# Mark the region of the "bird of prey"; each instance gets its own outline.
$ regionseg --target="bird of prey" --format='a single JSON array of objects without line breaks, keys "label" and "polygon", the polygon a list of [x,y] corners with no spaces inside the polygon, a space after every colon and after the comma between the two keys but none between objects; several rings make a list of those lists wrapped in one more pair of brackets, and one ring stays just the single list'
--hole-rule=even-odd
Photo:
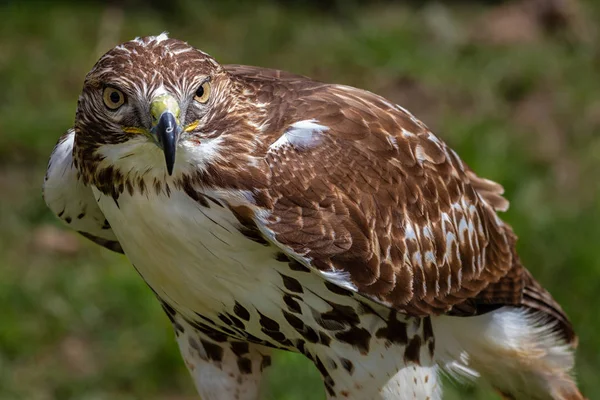
[{"label": "bird of prey", "polygon": [[583,399],[572,376],[576,336],[562,308],[519,262],[513,230],[496,215],[508,208],[501,185],[478,176],[449,147],[410,112],[373,93],[343,85],[323,83],[283,71],[240,65],[221,65],[209,55],[187,44],[163,34],[131,40],[105,53],[86,76],[73,128],[61,137],[52,154],[44,184],[45,202],[57,216],[90,240],[125,255],[154,292],[173,325],[182,355],[203,400],[256,399],[275,348],[301,353],[317,365],[329,399],[441,399],[441,372],[462,380],[482,377],[507,399]]}]

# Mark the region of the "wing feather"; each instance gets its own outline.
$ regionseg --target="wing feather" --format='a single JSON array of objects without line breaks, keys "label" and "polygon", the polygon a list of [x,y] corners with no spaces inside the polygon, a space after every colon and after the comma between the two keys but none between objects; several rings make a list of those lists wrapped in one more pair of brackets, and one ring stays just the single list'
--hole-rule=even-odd
[{"label": "wing feather", "polygon": [[46,203],[55,215],[72,228],[87,238],[102,246],[119,253],[123,253],[121,246],[96,202],[92,190],[79,179],[78,173],[73,163],[73,145],[75,132],[71,129],[60,138],[51,155],[43,186],[43,196]]},{"label": "wing feather", "polygon": [[[500,281],[513,267],[513,246],[509,236],[513,232],[496,216],[496,210],[505,210],[509,204],[502,196],[502,187],[496,183],[479,177],[464,164],[458,155],[408,112],[371,93],[340,85],[322,85],[311,82],[282,81],[286,86],[301,85],[304,94],[285,109],[288,125],[280,126],[264,156],[269,168],[268,196],[272,205],[266,217],[261,218],[261,227],[275,244],[334,284],[340,285],[340,279],[346,280],[343,286],[383,304],[416,315],[425,315],[449,312],[452,308],[474,298],[487,287]],[[312,146],[298,146],[291,140],[282,140],[292,127],[321,127],[304,135],[318,134],[322,137]],[[522,289],[515,286],[513,296],[520,302]]]}]

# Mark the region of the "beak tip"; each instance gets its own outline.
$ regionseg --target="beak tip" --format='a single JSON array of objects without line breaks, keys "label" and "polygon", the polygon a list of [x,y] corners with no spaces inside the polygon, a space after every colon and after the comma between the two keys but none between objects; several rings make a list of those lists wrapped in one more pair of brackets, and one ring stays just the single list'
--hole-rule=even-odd
[{"label": "beak tip", "polygon": [[168,149],[165,153],[165,162],[167,170],[169,176],[173,175],[174,166],[175,162],[175,158],[174,149],[170,151]]}]

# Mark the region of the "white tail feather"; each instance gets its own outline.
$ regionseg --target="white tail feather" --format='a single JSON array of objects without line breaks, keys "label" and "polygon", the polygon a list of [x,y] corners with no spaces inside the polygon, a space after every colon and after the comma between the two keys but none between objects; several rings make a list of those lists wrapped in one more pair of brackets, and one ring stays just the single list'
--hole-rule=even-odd
[{"label": "white tail feather", "polygon": [[573,348],[566,343],[542,314],[534,314],[522,308],[504,307],[481,316],[461,318],[457,317],[441,316],[432,320],[436,341],[436,360],[449,375],[462,379],[475,377],[479,374],[502,393],[516,399],[562,400],[571,399],[582,399],[571,376],[571,371],[574,365]]}]

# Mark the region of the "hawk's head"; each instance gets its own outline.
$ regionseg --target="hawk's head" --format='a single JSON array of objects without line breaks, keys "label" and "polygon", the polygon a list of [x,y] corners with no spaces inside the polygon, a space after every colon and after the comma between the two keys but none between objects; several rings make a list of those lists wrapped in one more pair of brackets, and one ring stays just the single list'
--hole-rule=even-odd
[{"label": "hawk's head", "polygon": [[190,166],[201,170],[211,162],[235,148],[235,138],[226,139],[228,132],[239,131],[238,122],[244,120],[250,106],[243,98],[243,90],[213,58],[185,43],[162,35],[154,37],[139,38],[116,47],[100,58],[85,80],[83,91],[79,99],[75,124],[76,136],[75,159],[85,178],[102,186],[101,180],[123,185],[128,179],[136,181],[148,176],[160,179],[183,172]]}]

